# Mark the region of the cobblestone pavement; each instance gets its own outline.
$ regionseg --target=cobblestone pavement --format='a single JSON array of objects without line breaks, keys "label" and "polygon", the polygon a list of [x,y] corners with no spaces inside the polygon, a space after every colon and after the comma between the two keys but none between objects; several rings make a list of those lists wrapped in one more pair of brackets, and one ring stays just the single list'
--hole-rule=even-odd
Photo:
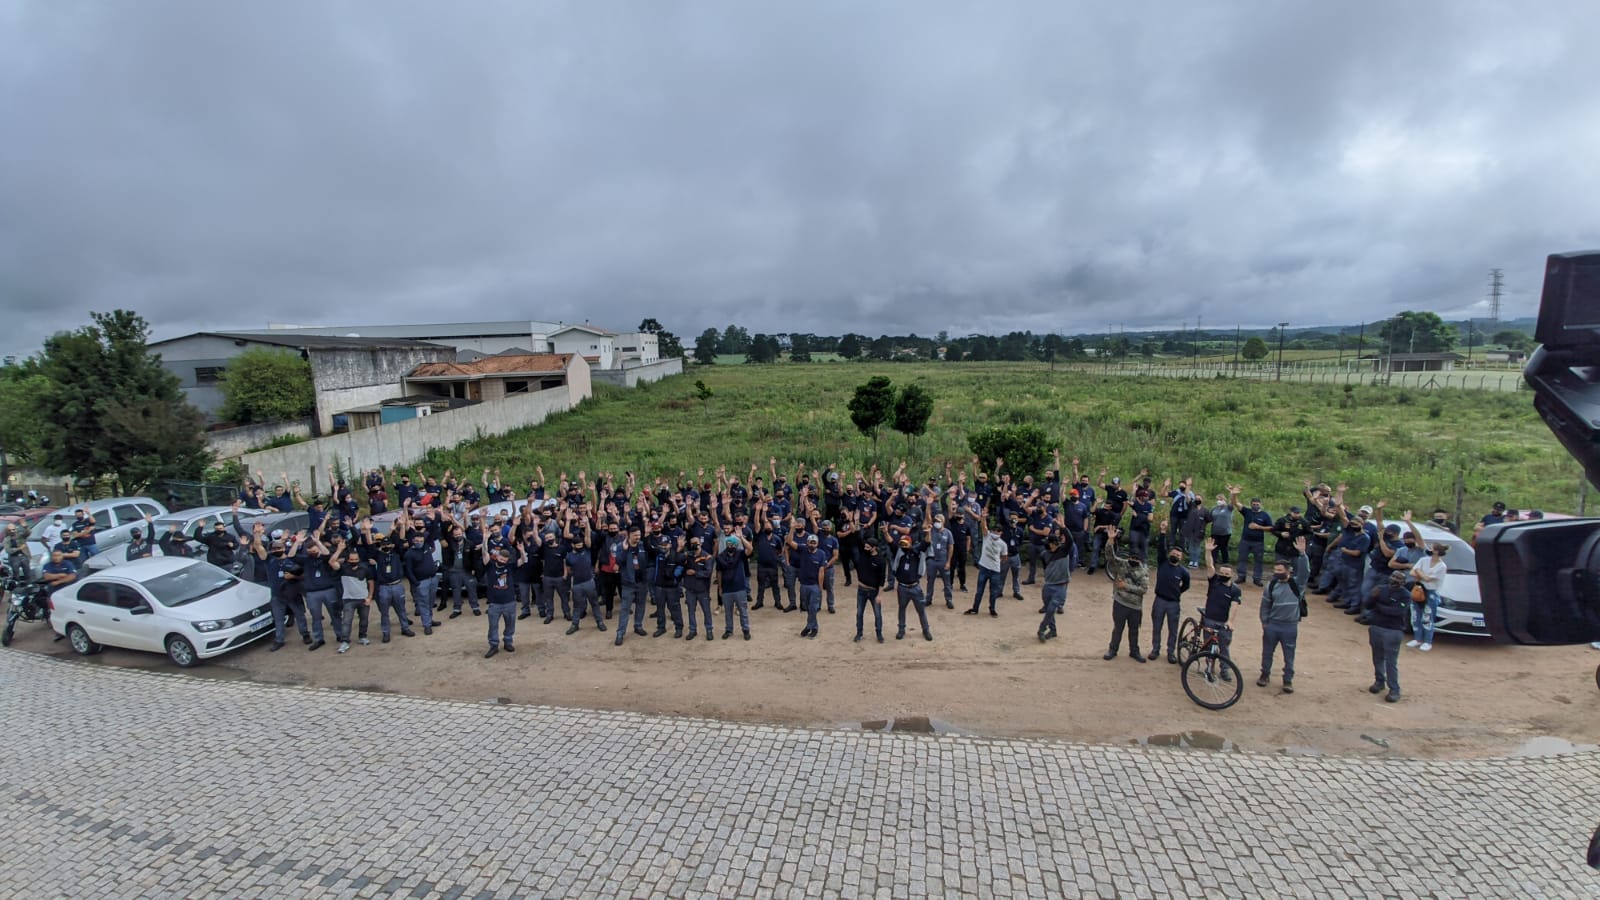
[{"label": "cobblestone pavement", "polygon": [[1600,754],[1462,763],[1314,758],[768,727],[612,713],[423,700],[390,695],[275,687],[97,667],[0,650],[0,677],[6,685],[0,803],[7,843],[0,895],[26,897],[149,896],[795,896],[1021,895],[1032,896],[1596,896],[1600,878],[1581,864],[1600,807]]}]

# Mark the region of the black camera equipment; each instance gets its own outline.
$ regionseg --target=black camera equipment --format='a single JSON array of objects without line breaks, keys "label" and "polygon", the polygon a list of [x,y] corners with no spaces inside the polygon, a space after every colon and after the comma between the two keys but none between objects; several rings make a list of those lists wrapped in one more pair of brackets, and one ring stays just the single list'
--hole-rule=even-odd
[{"label": "black camera equipment", "polygon": [[[1600,640],[1600,518],[1503,523],[1485,528],[1476,541],[1480,589],[1488,629],[1498,642],[1526,644],[1575,644]],[[1540,344],[1523,373],[1534,394],[1534,407],[1571,456],[1581,464],[1589,481],[1600,488],[1600,251],[1554,254],[1548,257],[1535,338]]]}]

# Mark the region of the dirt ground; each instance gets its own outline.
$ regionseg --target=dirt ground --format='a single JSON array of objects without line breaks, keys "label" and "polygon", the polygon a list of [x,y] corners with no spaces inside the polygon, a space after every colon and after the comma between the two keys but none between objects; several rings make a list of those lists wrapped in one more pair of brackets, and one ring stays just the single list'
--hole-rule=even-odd
[{"label": "dirt ground", "polygon": [[[949,731],[986,736],[1037,737],[1099,743],[1153,743],[1287,753],[1459,758],[1559,751],[1600,742],[1599,653],[1586,647],[1529,648],[1441,636],[1431,654],[1402,649],[1400,671],[1405,700],[1391,705],[1367,692],[1372,676],[1366,629],[1314,596],[1301,628],[1294,695],[1254,686],[1262,639],[1255,613],[1261,592],[1248,586],[1232,650],[1246,676],[1245,695],[1230,709],[1213,713],[1192,703],[1182,690],[1177,667],[1160,660],[1139,665],[1122,652],[1114,661],[1103,661],[1111,625],[1109,582],[1081,574],[1071,587],[1057,641],[1038,642],[1038,588],[1024,587],[1024,602],[1002,597],[998,618],[961,615],[973,595],[957,592],[955,611],[939,603],[929,611],[935,641],[925,643],[914,624],[903,642],[894,639],[896,610],[886,602],[886,644],[874,642],[869,608],[864,642],[853,643],[854,587],[840,591],[837,615],[822,613],[820,638],[799,639],[804,614],[776,612],[769,606],[752,614],[753,640],[678,641],[629,636],[623,647],[613,647],[614,626],[599,634],[592,622],[569,638],[564,622],[519,621],[516,653],[485,660],[487,618],[466,613],[423,635],[380,644],[374,620],[371,645],[338,655],[333,644],[309,654],[296,639],[276,654],[263,642],[201,666],[195,676],[473,700],[603,709],[807,726]],[[66,657],[74,654],[43,627],[23,624],[13,648]],[[108,649],[91,663],[163,670],[174,668],[161,656]],[[1185,610],[1199,605],[1198,590],[1191,590]],[[1149,648],[1148,621],[1140,641]]]}]

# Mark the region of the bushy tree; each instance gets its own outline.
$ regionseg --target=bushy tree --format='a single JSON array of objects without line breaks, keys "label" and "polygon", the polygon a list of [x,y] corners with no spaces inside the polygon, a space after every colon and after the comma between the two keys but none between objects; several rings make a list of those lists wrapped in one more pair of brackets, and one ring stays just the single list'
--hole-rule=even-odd
[{"label": "bushy tree", "polygon": [[1049,440],[1043,429],[1031,423],[987,428],[968,434],[968,447],[986,469],[993,472],[996,458],[1005,459],[1005,469],[1015,477],[1040,474],[1051,456]]},{"label": "bushy tree", "polygon": [[925,434],[933,409],[934,402],[932,396],[920,385],[914,383],[906,385],[899,391],[894,403],[892,428],[906,436],[908,456],[912,448],[913,438]]},{"label": "bushy tree", "polygon": [[232,359],[217,383],[225,399],[218,413],[220,419],[241,424],[288,421],[311,416],[315,407],[315,396],[310,363],[295,352],[258,347],[245,351]]},{"label": "bushy tree", "polygon": [[47,389],[49,382],[39,371],[32,360],[24,364],[0,369],[0,446],[10,463],[37,464],[45,426],[44,417],[36,399]]},{"label": "bushy tree", "polygon": [[134,312],[119,310],[109,313],[91,313],[93,324],[46,339],[37,370],[48,381],[36,399],[43,423],[38,464],[53,472],[95,482],[111,475],[124,493],[138,492],[157,479],[197,479],[211,460],[204,437],[201,414],[185,401],[177,378],[163,368],[158,357],[147,350],[148,324]]},{"label": "bushy tree", "polygon": [[882,376],[876,376],[856,388],[848,406],[852,422],[862,434],[872,438],[874,452],[876,456],[879,431],[883,425],[889,422],[894,414],[895,394],[890,378]]},{"label": "bushy tree", "polygon": [[1240,351],[1241,355],[1245,360],[1254,362],[1259,361],[1267,357],[1270,351],[1264,340],[1259,337],[1251,337],[1245,342]]},{"label": "bushy tree", "polygon": [[1394,353],[1415,352],[1419,353],[1448,351],[1455,346],[1457,335],[1455,327],[1447,325],[1436,313],[1407,310],[1385,321],[1379,329],[1380,340]]},{"label": "bushy tree", "polygon": [[840,340],[838,347],[838,352],[840,356],[848,360],[857,359],[862,353],[861,337],[853,333],[846,333]]},{"label": "bushy tree", "polygon": [[722,333],[716,350],[720,353],[734,355],[742,354],[748,351],[751,340],[749,332],[741,326],[729,324]]},{"label": "bushy tree", "polygon": [[718,350],[719,335],[715,328],[707,328],[696,340],[693,355],[694,360],[701,364],[710,365],[715,363]]},{"label": "bushy tree", "polygon": [[790,351],[789,358],[791,362],[802,363],[812,362],[809,338],[804,334],[795,333],[790,335]]},{"label": "bushy tree", "polygon": [[775,362],[779,356],[779,347],[776,340],[769,335],[757,333],[752,340],[749,348],[746,352],[746,362],[757,364],[766,364]]}]

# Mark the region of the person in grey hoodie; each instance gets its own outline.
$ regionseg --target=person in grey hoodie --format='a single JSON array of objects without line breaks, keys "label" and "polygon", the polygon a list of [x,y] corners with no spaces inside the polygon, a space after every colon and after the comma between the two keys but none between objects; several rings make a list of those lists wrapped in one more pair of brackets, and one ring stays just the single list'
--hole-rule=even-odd
[{"label": "person in grey hoodie", "polygon": [[1265,586],[1261,602],[1260,617],[1263,629],[1263,649],[1260,675],[1256,682],[1258,687],[1267,687],[1271,675],[1276,648],[1281,645],[1283,653],[1283,671],[1282,692],[1288,694],[1293,693],[1294,665],[1298,626],[1305,609],[1302,589],[1292,576],[1289,563],[1279,560],[1274,564],[1272,578]]},{"label": "person in grey hoodie", "polygon": [[1230,544],[1233,531],[1234,513],[1233,507],[1227,495],[1217,494],[1215,503],[1210,509],[1210,535],[1215,544],[1215,549],[1212,562],[1214,566],[1225,560],[1232,559],[1229,555]]}]

